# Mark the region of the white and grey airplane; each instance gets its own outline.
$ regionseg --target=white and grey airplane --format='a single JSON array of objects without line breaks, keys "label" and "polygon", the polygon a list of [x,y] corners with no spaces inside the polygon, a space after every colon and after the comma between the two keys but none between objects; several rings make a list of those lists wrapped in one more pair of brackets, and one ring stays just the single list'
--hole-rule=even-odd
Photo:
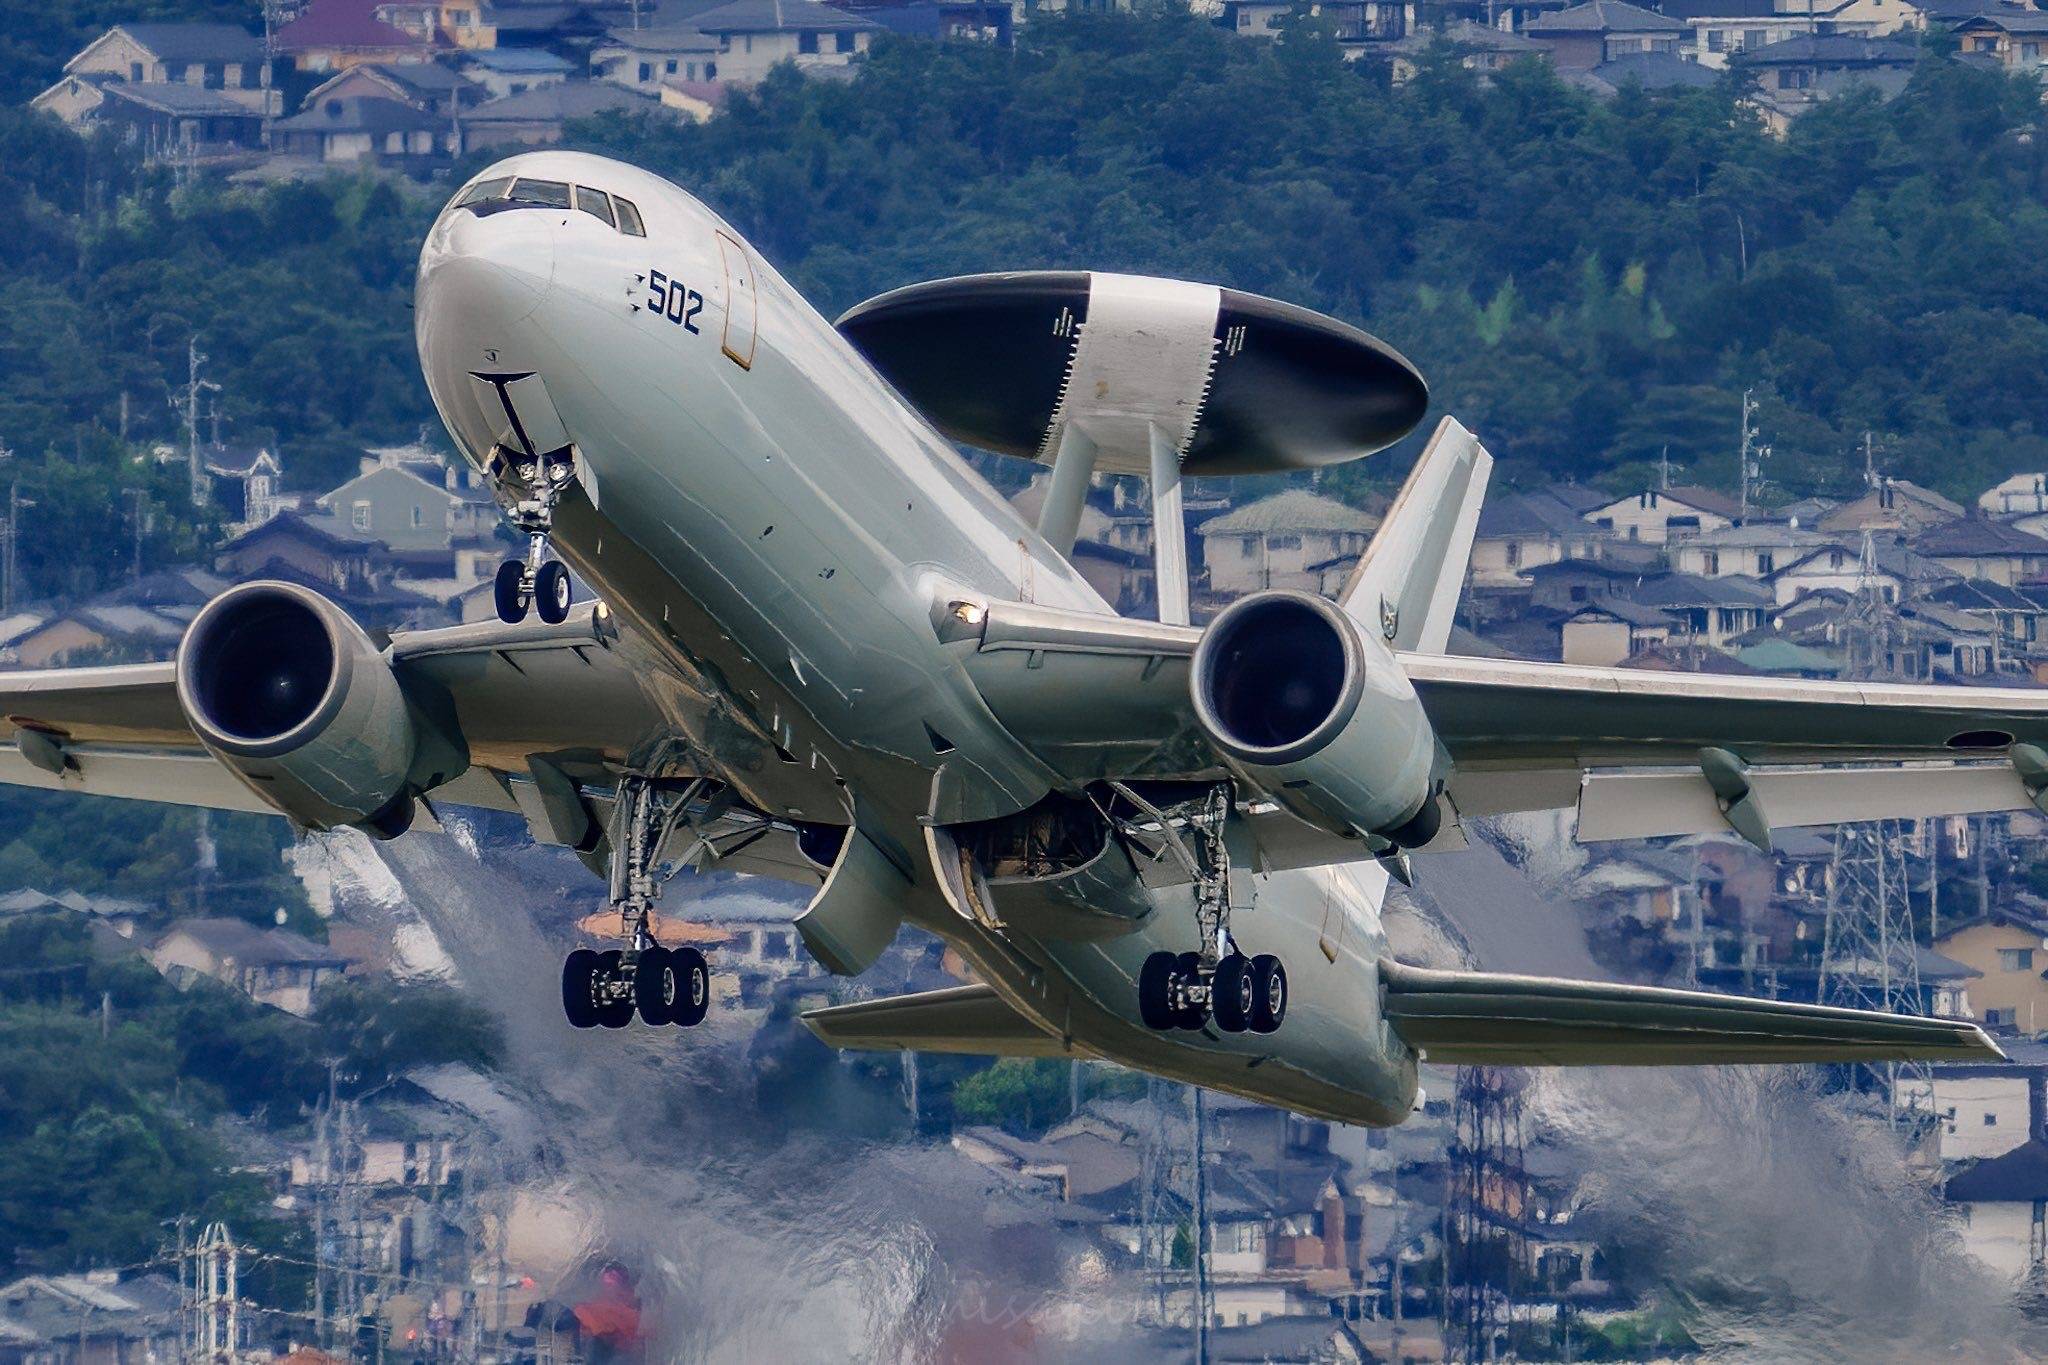
[{"label": "white and grey airplane", "polygon": [[[530,541],[498,576],[499,621],[373,638],[319,594],[283,581],[234,586],[197,613],[173,663],[5,674],[0,781],[281,815],[307,831],[353,826],[390,838],[462,804],[522,813],[538,841],[572,847],[610,884],[624,947],[571,953],[562,973],[565,1017],[577,1027],[698,1023],[707,1011],[707,962],[655,941],[650,905],[674,868],[716,865],[815,885],[798,927],[811,953],[837,974],[864,970],[908,923],[946,939],[977,978],[958,989],[816,1009],[805,1021],[834,1046],[1098,1057],[1343,1122],[1398,1124],[1416,1101],[1418,1062],[1590,1065],[1998,1057],[1974,1024],[1638,987],[1418,968],[1393,961],[1378,916],[1389,877],[1410,877],[1412,856],[1461,846],[1472,817],[1573,806],[1585,840],[1733,830],[1767,848],[1772,826],[2048,806],[2048,693],[1664,674],[1459,657],[1444,652],[1492,460],[1468,431],[1445,419],[1340,596],[1261,591],[1191,626],[1179,487],[1188,474],[1312,468],[1380,450],[1419,424],[1428,392],[1409,362],[1356,329],[1292,306],[1212,286],[1098,273],[986,275],[896,290],[830,324],[703,203],[653,174],[594,156],[542,150],[503,160],[460,189],[429,232],[416,282],[419,359],[449,433]],[[1156,510],[1159,621],[1121,619],[1069,560],[1091,474],[1145,474]],[[1051,466],[1043,512],[1030,524],[960,457],[953,439]],[[566,564],[601,597],[577,605]]]}]

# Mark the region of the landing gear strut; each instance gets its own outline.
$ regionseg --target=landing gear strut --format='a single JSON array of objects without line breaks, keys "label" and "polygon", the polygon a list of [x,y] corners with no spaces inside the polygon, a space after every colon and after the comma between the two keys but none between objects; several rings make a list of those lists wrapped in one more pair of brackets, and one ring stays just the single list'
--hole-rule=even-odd
[{"label": "landing gear strut", "polygon": [[562,977],[564,1012],[572,1027],[624,1028],[636,1014],[648,1025],[693,1026],[703,1021],[709,1006],[709,970],[703,954],[689,946],[670,948],[656,943],[651,931],[652,908],[660,890],[659,854],[697,792],[698,783],[679,792],[658,787],[646,776],[630,775],[620,781],[611,824],[610,900],[619,913],[628,948],[601,952],[581,947],[567,956]]},{"label": "landing gear strut", "polygon": [[1225,1033],[1277,1031],[1287,1009],[1287,976],[1278,958],[1269,954],[1248,956],[1240,952],[1230,933],[1230,861],[1225,833],[1234,798],[1230,785],[1218,783],[1200,797],[1167,810],[1154,806],[1124,784],[1113,784],[1116,795],[1139,810],[1144,822],[1118,821],[1120,829],[1142,848],[1161,841],[1156,857],[1174,857],[1191,876],[1202,946],[1198,952],[1152,952],[1142,966],[1138,986],[1140,1014],[1147,1027],[1157,1030],[1203,1030],[1211,1020]]},{"label": "landing gear strut", "polygon": [[523,620],[532,605],[543,621],[553,625],[566,619],[574,595],[567,567],[559,561],[547,559],[554,507],[574,476],[574,460],[566,449],[539,457],[522,457],[505,471],[523,491],[508,510],[513,526],[529,539],[525,559],[508,559],[500,565],[493,585],[498,618],[509,624]]}]

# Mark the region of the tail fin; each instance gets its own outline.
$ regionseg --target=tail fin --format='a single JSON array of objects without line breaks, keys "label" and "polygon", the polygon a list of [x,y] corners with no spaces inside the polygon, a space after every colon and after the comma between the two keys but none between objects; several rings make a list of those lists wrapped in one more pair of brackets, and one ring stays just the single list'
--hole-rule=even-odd
[{"label": "tail fin", "polygon": [[1437,654],[1445,651],[1468,563],[1477,522],[1493,464],[1492,457],[1456,419],[1445,417],[1437,429],[1338,600],[1339,606],[1369,630],[1381,632],[1395,649]]}]

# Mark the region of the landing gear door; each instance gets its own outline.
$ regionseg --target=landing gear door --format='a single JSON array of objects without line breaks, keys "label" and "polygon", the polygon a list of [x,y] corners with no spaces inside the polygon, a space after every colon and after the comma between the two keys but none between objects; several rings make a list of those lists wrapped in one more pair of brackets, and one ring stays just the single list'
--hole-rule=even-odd
[{"label": "landing gear door", "polygon": [[723,353],[743,369],[751,369],[755,352],[758,309],[754,270],[746,248],[722,231],[716,234],[726,286],[726,305],[722,346]]}]

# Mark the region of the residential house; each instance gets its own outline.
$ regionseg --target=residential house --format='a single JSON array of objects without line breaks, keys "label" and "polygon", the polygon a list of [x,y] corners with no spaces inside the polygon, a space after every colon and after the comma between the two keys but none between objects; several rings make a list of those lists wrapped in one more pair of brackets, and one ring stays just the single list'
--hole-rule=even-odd
[{"label": "residential house", "polygon": [[2048,585],[2036,583],[2008,586],[1988,581],[1956,578],[1945,581],[1926,591],[1922,600],[1940,603],[1980,620],[2000,637],[2001,657],[2014,658],[2040,652],[2038,647],[2048,642]]},{"label": "residential house", "polygon": [[1570,73],[1567,79],[1603,98],[1608,98],[1632,86],[1650,92],[1703,88],[1715,85],[1720,78],[1711,70],[1670,52],[1626,53],[1586,71]]},{"label": "residential house", "polygon": [[1003,49],[1012,46],[1018,11],[1008,0],[907,0],[903,3],[860,4],[846,6],[890,31],[924,38],[988,42]]},{"label": "residential house", "polygon": [[1663,572],[1662,565],[1637,562],[1621,557],[1602,559],[1567,558],[1529,568],[1525,575],[1530,587],[1527,605],[1536,610],[1569,613],[1588,603],[1601,603],[1613,597],[1627,595],[1647,574]]},{"label": "residential house", "polygon": [[1620,0],[1589,0],[1559,11],[1542,14],[1527,25],[1523,33],[1549,49],[1552,62],[1562,71],[1587,71],[1623,55],[1641,53],[1676,53],[1687,26],[1678,19]]},{"label": "residential house", "polygon": [[1680,622],[1673,637],[1683,644],[1704,644],[1719,650],[1734,637],[1755,629],[1775,601],[1770,589],[1752,579],[1734,576],[1707,579],[1687,574],[1673,573],[1647,579],[1630,595],[1638,605],[1661,608]]},{"label": "residential house", "polygon": [[255,151],[263,146],[263,115],[224,93],[187,84],[109,82],[97,87],[98,100],[78,121],[117,129],[153,159],[171,155],[230,155]]},{"label": "residential house", "polygon": [[231,446],[215,443],[201,450],[201,458],[212,485],[211,495],[227,516],[230,529],[238,532],[262,523],[279,512],[287,500],[282,488],[281,461],[273,449],[262,445]]},{"label": "residential house", "polygon": [[1357,508],[1302,489],[1289,489],[1205,521],[1199,530],[1210,592],[1232,595],[1279,587],[1314,591],[1319,579],[1310,566],[1342,555],[1362,553],[1379,523],[1377,518]]},{"label": "residential house", "polygon": [[[498,4],[492,10],[498,49],[548,49],[579,55],[572,67],[585,67],[584,54],[611,29],[630,21],[632,0],[542,0],[538,3]],[[659,26],[665,15],[685,6],[663,5],[642,16],[653,21],[649,26]]]},{"label": "residential house", "polygon": [[461,74],[485,88],[488,99],[499,99],[566,82],[574,70],[573,65],[555,53],[540,49],[499,48],[468,53],[463,60]]},{"label": "residential house", "polygon": [[[1392,59],[1392,80],[1399,85],[1414,77],[1418,57],[1440,43],[1457,54],[1460,65],[1485,77],[1523,58],[1545,59],[1549,54],[1549,48],[1519,33],[1466,19],[1457,19],[1440,30],[1420,29],[1384,47]],[[1292,6],[1282,6],[1283,14]]]},{"label": "residential house", "polygon": [[1731,56],[1751,47],[1763,47],[1809,31],[1805,12],[1781,9],[1776,0],[1662,0],[1659,11],[1686,24],[1689,32],[1682,45],[1685,57],[1709,72],[1725,69]]},{"label": "residential house", "polygon": [[1471,580],[1475,586],[1512,586],[1527,583],[1532,569],[1566,560],[1591,560],[1609,535],[1552,491],[1528,493],[1513,493],[1491,499],[1481,507],[1470,562]]},{"label": "residential house", "polygon": [[573,81],[544,85],[482,104],[461,117],[464,149],[547,145],[561,140],[565,122],[613,111],[632,113],[661,109],[660,101],[604,82]]},{"label": "residential house", "polygon": [[191,615],[174,615],[145,606],[114,603],[96,599],[51,616],[10,642],[7,653],[26,668],[44,668],[102,663],[159,661],[173,657]]},{"label": "residential house", "polygon": [[484,0],[385,0],[375,5],[374,13],[377,18],[426,43],[443,48],[487,50],[496,47],[497,33],[493,10]]},{"label": "residential house", "polygon": [[2038,1283],[2048,1267],[2048,1142],[2035,1137],[2004,1153],[1980,1161],[1949,1177],[1944,1188],[1944,1199],[1961,1213],[1960,1237],[1965,1250],[2014,1283]]},{"label": "residential house", "polygon": [[1580,608],[1560,622],[1560,656],[1563,663],[1605,666],[1617,664],[1669,643],[1675,623],[1674,616],[1662,610],[1614,596]]},{"label": "residential house", "polygon": [[171,1361],[186,1355],[186,1306],[179,1282],[159,1272],[124,1278],[120,1271],[108,1270],[66,1275],[32,1275],[0,1287],[0,1361],[8,1365],[124,1365],[128,1362]]},{"label": "residential house", "polygon": [[1964,508],[1939,494],[1908,481],[1885,478],[1863,496],[1833,508],[1820,518],[1815,529],[1836,535],[1869,531],[1903,532],[1909,535],[1964,516]]},{"label": "residential house", "polygon": [[2018,528],[2012,523],[1971,516],[1929,528],[1912,539],[1913,551],[1964,577],[2010,586],[2048,574],[2048,540]]},{"label": "residential house", "polygon": [[1802,34],[1759,47],[1752,47],[1733,57],[1732,66],[1754,79],[1754,102],[1763,109],[1776,130],[1816,103],[1852,88],[1872,89],[1888,98],[1903,90],[1919,57],[1919,45],[1910,39],[1818,34]]},{"label": "residential house", "polygon": [[590,52],[592,76],[643,94],[659,95],[669,81],[709,84],[718,80],[718,55],[721,48],[720,40],[693,26],[615,30]]},{"label": "residential house", "polygon": [[1777,602],[1783,606],[1815,593],[1833,591],[1852,597],[1869,582],[1886,602],[1898,602],[1918,579],[1916,571],[1921,565],[1944,577],[1947,571],[1911,555],[1892,542],[1873,543],[1871,561],[1867,566],[1860,552],[1842,543],[1842,538],[1819,536],[1811,549],[1782,562],[1766,576]]},{"label": "residential house", "polygon": [[1902,1073],[1894,1085],[1901,1104],[1928,1110],[1938,1123],[1939,1155],[1944,1162],[1980,1161],[2004,1155],[2029,1142],[2048,1138],[2048,1105],[2044,1105],[2044,1081],[2048,1081],[2048,1046],[2034,1041],[2009,1041],[2003,1046],[2010,1060],[2004,1062],[1934,1063],[1925,1080]]},{"label": "residential house", "polygon": [[491,93],[480,83],[446,65],[436,62],[395,64],[365,63],[348,67],[312,89],[301,103],[302,111],[317,108],[324,100],[358,97],[383,98],[403,103],[423,112],[447,117],[485,101]]},{"label": "residential house", "polygon": [[372,162],[389,165],[421,162],[457,153],[457,134],[451,115],[430,114],[402,100],[372,95],[327,96],[290,117],[278,120],[272,126],[272,147],[279,153],[329,163],[352,164]]},{"label": "residential house", "polygon": [[184,85],[211,92],[262,117],[280,112],[279,96],[268,81],[262,40],[239,26],[221,23],[137,23],[116,24],[65,63],[62,79],[30,100],[33,108],[55,114],[74,125],[99,104],[99,94],[107,84]]},{"label": "residential house", "polygon": [[433,40],[406,31],[378,17],[375,0],[311,0],[294,19],[277,30],[273,40],[277,51],[291,58],[297,71],[321,73],[338,71],[357,64],[424,62],[432,59],[435,49]]},{"label": "residential house", "polygon": [[1949,678],[1986,676],[2001,669],[2000,631],[1988,621],[1932,599],[1916,598],[1900,603],[1893,629],[1887,633],[1887,643],[1895,649],[1908,648],[1913,651],[1913,664],[1901,674],[1906,677]]},{"label": "residential house", "polygon": [[696,15],[689,22],[719,42],[718,79],[744,86],[756,84],[777,64],[790,60],[800,69],[847,65],[867,50],[880,24],[811,0],[734,0]]},{"label": "residential house", "polygon": [[[1658,545],[1734,525],[1742,513],[1736,501],[1714,491],[1696,487],[1648,489],[1629,497],[1613,500],[1583,513],[1584,518],[1620,539]],[[1598,0],[1604,4],[1615,0]]]},{"label": "residential house", "polygon": [[1987,914],[1949,926],[1933,941],[1934,950],[1982,974],[1969,988],[1974,1015],[1990,1028],[2016,1032],[2031,1037],[2048,1030],[2048,934],[2048,921],[2018,910],[1994,908]]},{"label": "residential house", "polygon": [[2009,519],[2032,515],[2048,514],[2048,473],[2023,473],[2010,476],[1979,496],[1977,506],[1987,515]]},{"label": "residential house", "polygon": [[380,541],[395,552],[430,550],[446,551],[454,541],[489,535],[499,522],[495,502],[484,489],[459,483],[451,469],[435,464],[430,472],[450,475],[444,479],[429,479],[429,470],[403,460],[404,448],[397,448],[391,464],[379,463],[318,498],[315,506],[347,524],[352,534]]},{"label": "residential house", "polygon": [[222,982],[261,1003],[298,1015],[310,1014],[319,987],[341,976],[348,961],[326,947],[287,930],[260,927],[238,919],[196,918],[176,922],[151,946],[148,956],[159,972],[176,982],[203,975]]},{"label": "residential house", "polygon": [[1713,529],[1671,544],[1669,556],[1673,570],[1709,578],[1733,575],[1764,579],[1821,546],[1834,543],[1819,533],[1773,522],[1759,522]]},{"label": "residential house", "polygon": [[2006,10],[2002,8],[1966,17],[1955,23],[1951,30],[1960,55],[1994,61],[2009,72],[2037,74],[2048,51],[2048,13],[2033,9]]}]

